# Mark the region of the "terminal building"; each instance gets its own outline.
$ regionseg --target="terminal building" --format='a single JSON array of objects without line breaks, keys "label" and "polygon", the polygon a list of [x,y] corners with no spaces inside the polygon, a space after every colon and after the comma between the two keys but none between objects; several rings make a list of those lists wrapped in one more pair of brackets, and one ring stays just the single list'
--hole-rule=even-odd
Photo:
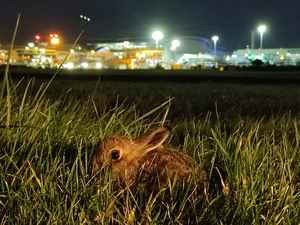
[{"label": "terminal building", "polygon": [[239,49],[234,51],[230,57],[227,57],[227,63],[229,64],[240,65],[250,65],[253,61],[257,60],[261,60],[264,63],[269,65],[284,66],[299,66],[300,64],[300,48],[285,48],[263,49],[251,49],[245,48],[247,49]]},{"label": "terminal building", "polygon": [[[235,50],[230,56],[217,50],[214,52],[211,41],[201,37],[187,36],[177,37],[179,44],[174,48],[172,43],[174,39],[164,39],[160,40],[156,43],[154,39],[148,40],[127,39],[111,40],[104,40],[86,41],[78,42],[71,50],[73,43],[49,46],[39,43],[29,46],[15,46],[11,55],[10,65],[24,66],[37,68],[39,67],[44,68],[48,67],[53,68],[60,66],[64,61],[63,68],[76,68],[99,69],[103,68],[112,69],[149,69],[153,68],[176,69],[182,69],[218,67],[218,65],[232,65],[239,66],[250,65],[253,61],[258,60],[271,65],[300,65],[300,48],[282,49],[265,49],[261,50],[255,49],[241,49]],[[7,63],[9,46],[0,46],[0,66]]]}]

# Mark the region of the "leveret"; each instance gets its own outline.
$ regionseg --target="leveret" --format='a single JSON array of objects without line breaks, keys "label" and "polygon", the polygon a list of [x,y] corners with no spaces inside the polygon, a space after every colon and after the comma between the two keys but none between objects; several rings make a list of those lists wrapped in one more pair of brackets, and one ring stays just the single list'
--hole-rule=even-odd
[{"label": "leveret", "polygon": [[112,179],[119,179],[122,183],[132,187],[152,189],[158,189],[168,184],[168,179],[173,182],[174,179],[187,181],[192,178],[196,179],[196,181],[201,187],[203,184],[203,174],[199,165],[189,156],[174,149],[166,148],[162,145],[170,134],[171,130],[168,126],[160,126],[148,132],[136,139],[125,136],[114,136],[104,139],[94,153],[91,159],[92,174],[95,174],[104,167],[108,168],[112,175]]}]

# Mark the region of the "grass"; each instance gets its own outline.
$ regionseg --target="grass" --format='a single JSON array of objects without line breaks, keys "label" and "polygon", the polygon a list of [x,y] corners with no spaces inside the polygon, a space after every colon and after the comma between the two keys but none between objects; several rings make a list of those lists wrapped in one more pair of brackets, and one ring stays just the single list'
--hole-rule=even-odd
[{"label": "grass", "polygon": [[[232,84],[188,84],[132,83],[81,83],[81,87],[75,86],[70,82],[64,86],[53,78],[47,83],[38,83],[33,79],[14,82],[6,69],[0,99],[0,224],[296,224],[300,224],[299,149],[300,139],[297,101],[299,94],[296,86],[283,87],[264,85],[251,86]],[[198,190],[188,183],[176,185],[172,182],[158,193],[133,192],[128,188],[113,189],[109,175],[103,170],[97,179],[89,175],[89,161],[92,153],[104,137],[114,134],[137,137],[151,128],[169,122],[175,129],[165,146],[177,148],[194,158],[207,173],[209,185],[205,191]],[[71,84],[74,90],[67,90]]]},{"label": "grass", "polygon": [[[174,189],[172,185],[155,195],[143,196],[143,193],[132,193],[129,189],[112,191],[109,179],[105,175],[98,179],[90,178],[88,164],[92,153],[103,138],[113,134],[138,136],[153,127],[169,121],[170,112],[174,106],[172,100],[164,98],[149,100],[150,105],[155,102],[152,109],[141,100],[136,104],[128,104],[113,94],[105,99],[101,94],[105,86],[101,88],[101,82],[88,93],[71,91],[52,96],[50,92],[44,92],[47,84],[36,86],[34,79],[26,82],[25,88],[20,84],[10,83],[10,106],[4,97],[0,103],[1,133],[0,144],[1,148],[0,167],[0,215],[2,224],[28,223],[33,224],[155,224],[163,223],[168,224],[295,224],[299,224],[299,145],[300,141],[299,122],[291,113],[257,120],[249,118],[231,121],[225,116],[208,112],[201,117],[192,119],[177,118],[174,131],[166,144],[170,147],[178,148],[193,157],[209,175],[210,186],[207,193],[189,190],[188,186]],[[145,94],[141,90],[133,89],[134,95]],[[7,127],[8,106],[10,110],[10,121]],[[143,112],[143,107],[147,107],[147,112]],[[182,97],[188,92],[182,91]],[[114,106],[110,103],[114,99]]]}]

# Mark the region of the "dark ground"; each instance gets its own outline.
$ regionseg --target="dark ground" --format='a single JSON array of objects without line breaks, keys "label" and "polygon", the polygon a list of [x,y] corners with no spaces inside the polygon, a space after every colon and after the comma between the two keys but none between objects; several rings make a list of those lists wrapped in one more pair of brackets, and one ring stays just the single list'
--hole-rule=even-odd
[{"label": "dark ground", "polygon": [[[75,80],[99,80],[99,76],[102,81],[140,82],[166,82],[189,83],[229,83],[252,84],[287,84],[300,85],[300,71],[281,71],[277,72],[271,71],[266,72],[258,71],[224,71],[224,72],[212,70],[161,70],[157,69],[149,70],[93,70],[79,69],[77,70],[60,70],[56,78],[54,79]],[[34,77],[37,79],[51,79],[57,70],[55,69],[30,69],[10,68],[10,73],[13,78],[20,79],[24,77]],[[4,68],[0,68],[1,79],[4,73]]]}]

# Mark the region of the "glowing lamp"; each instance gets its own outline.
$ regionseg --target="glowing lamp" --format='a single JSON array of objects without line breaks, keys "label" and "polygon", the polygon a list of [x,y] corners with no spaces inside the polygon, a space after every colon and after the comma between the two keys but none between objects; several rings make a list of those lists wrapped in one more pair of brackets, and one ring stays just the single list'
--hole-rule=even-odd
[{"label": "glowing lamp", "polygon": [[161,38],[162,40],[163,36],[162,32],[158,31],[156,31],[152,34],[152,38],[156,40],[157,43]]},{"label": "glowing lamp", "polygon": [[266,28],[266,26],[262,25],[263,26],[259,26],[258,30],[260,33],[260,49],[264,48],[263,47],[263,33],[265,32]]},{"label": "glowing lamp", "polygon": [[180,44],[181,43],[177,40],[173,40],[175,41],[172,41],[172,46],[176,47],[175,48],[179,46]]},{"label": "glowing lamp", "polygon": [[57,38],[52,38],[51,41],[52,44],[58,44],[59,43],[59,39]]}]

